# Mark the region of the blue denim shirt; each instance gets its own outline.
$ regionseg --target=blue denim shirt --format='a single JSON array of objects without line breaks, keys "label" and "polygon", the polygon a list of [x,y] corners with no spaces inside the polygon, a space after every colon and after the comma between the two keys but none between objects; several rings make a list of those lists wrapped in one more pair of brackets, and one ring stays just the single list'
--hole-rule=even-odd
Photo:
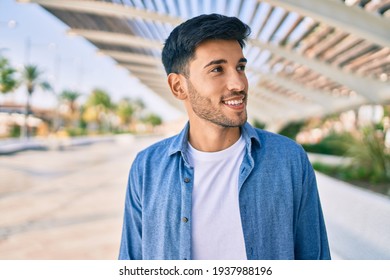
[{"label": "blue denim shirt", "polygon": [[[246,143],[246,152],[240,168],[238,187],[239,191],[239,202],[247,259],[330,259],[330,255],[324,221],[317,189],[315,175],[304,150],[292,140],[282,136],[254,128],[247,123],[240,129]],[[186,154],[189,123],[180,134],[157,143],[142,151],[138,154],[130,170],[125,205],[123,231],[119,259],[191,259],[191,205],[194,171],[188,163]]]}]

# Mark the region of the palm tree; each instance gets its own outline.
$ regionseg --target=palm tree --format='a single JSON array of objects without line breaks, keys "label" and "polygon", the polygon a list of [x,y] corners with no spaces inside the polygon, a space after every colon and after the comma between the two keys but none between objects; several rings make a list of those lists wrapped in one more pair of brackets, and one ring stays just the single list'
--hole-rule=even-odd
[{"label": "palm tree", "polygon": [[73,90],[64,90],[60,95],[60,99],[66,102],[68,102],[67,103],[69,110],[69,118],[71,121],[75,119],[76,112],[77,106],[76,101],[81,95],[82,94],[78,92]]},{"label": "palm tree", "polygon": [[29,133],[28,129],[27,124],[28,115],[30,114],[30,107],[31,97],[34,92],[36,88],[40,88],[44,90],[52,90],[52,88],[50,84],[42,78],[43,74],[43,70],[42,72],[36,65],[25,65],[23,71],[22,70],[21,84],[26,86],[28,95],[27,96],[26,108],[25,117],[25,124],[24,128],[26,136],[29,137]]},{"label": "palm tree", "polygon": [[94,89],[88,98],[85,104],[85,110],[83,116],[84,120],[89,123],[98,124],[99,132],[103,132],[104,128],[108,125],[107,121],[107,117],[110,111],[114,106],[112,102],[109,94],[105,91],[101,89]]},{"label": "palm tree", "polygon": [[12,92],[17,86],[17,80],[15,76],[16,72],[16,70],[10,66],[9,62],[6,58],[2,57],[0,57],[0,93],[4,93]]},{"label": "palm tree", "polygon": [[121,127],[126,130],[127,130],[130,124],[133,120],[134,114],[136,110],[136,108],[134,104],[131,99],[127,98],[122,98],[119,102],[116,108],[116,113],[119,118]]}]

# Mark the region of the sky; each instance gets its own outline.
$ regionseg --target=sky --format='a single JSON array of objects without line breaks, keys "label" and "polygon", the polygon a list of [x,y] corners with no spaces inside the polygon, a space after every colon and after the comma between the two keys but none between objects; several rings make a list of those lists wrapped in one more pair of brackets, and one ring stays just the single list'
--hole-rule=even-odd
[{"label": "sky", "polygon": [[[27,63],[37,65],[44,71],[45,77],[53,86],[54,90],[57,94],[66,89],[77,90],[86,96],[95,88],[105,89],[111,96],[114,102],[124,97],[142,98],[150,111],[157,113],[166,120],[174,120],[183,116],[181,113],[167,103],[153,92],[143,85],[126,70],[117,66],[114,60],[97,54],[97,48],[81,37],[65,35],[69,27],[39,6],[34,4],[19,3],[13,0],[0,0],[0,54],[8,59],[14,67],[20,69]],[[33,106],[44,108],[56,107],[57,101],[54,94],[49,92],[37,91],[32,98]],[[25,89],[21,88],[15,92],[5,95],[0,95],[0,103],[9,101],[24,103],[26,96]],[[12,26],[12,21],[16,21],[16,25]]]}]

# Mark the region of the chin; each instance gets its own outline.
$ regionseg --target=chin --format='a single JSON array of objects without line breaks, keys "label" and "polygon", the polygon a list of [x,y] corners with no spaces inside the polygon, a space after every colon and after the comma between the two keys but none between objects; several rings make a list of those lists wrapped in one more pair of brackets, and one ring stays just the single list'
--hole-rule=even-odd
[{"label": "chin", "polygon": [[222,127],[231,128],[236,127],[240,127],[244,125],[246,123],[247,119],[246,117],[244,120],[234,121],[227,122],[221,123],[218,124],[222,126]]}]

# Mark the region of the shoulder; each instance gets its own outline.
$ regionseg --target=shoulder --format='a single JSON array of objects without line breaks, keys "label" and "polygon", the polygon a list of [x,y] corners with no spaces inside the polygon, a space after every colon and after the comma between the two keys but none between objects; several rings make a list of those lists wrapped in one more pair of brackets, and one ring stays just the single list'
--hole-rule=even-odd
[{"label": "shoulder", "polygon": [[306,154],[301,145],[289,138],[285,136],[275,133],[264,130],[251,127],[253,133],[258,137],[256,137],[258,141],[260,149],[272,150],[272,151],[276,150],[281,152],[285,152],[287,151],[300,154],[302,153]]},{"label": "shoulder", "polygon": [[141,163],[145,161],[148,161],[152,157],[155,161],[160,160],[169,155],[169,152],[170,148],[173,144],[173,143],[178,136],[179,135],[176,135],[171,137],[163,139],[157,142],[138,152],[138,153],[134,161],[134,163]]},{"label": "shoulder", "polygon": [[257,134],[258,133],[260,140],[263,144],[270,145],[281,145],[290,148],[302,149],[301,145],[300,145],[292,139],[282,135],[263,130],[257,129],[256,130]]},{"label": "shoulder", "polygon": [[305,151],[300,144],[289,138],[279,134],[274,133],[264,130],[250,127],[251,132],[252,144],[252,150],[253,155],[257,155],[264,160],[270,162],[277,163],[277,165],[287,165],[299,167],[307,166],[309,162],[307,155]]},{"label": "shoulder", "polygon": [[278,170],[287,174],[293,174],[292,177],[300,174],[304,177],[309,176],[314,179],[314,172],[306,152],[302,147],[302,146],[293,140],[285,136],[259,129],[254,129],[257,135],[259,141],[259,145],[254,145],[252,149],[253,156],[264,163],[263,164],[268,164],[274,168],[277,168]]}]

